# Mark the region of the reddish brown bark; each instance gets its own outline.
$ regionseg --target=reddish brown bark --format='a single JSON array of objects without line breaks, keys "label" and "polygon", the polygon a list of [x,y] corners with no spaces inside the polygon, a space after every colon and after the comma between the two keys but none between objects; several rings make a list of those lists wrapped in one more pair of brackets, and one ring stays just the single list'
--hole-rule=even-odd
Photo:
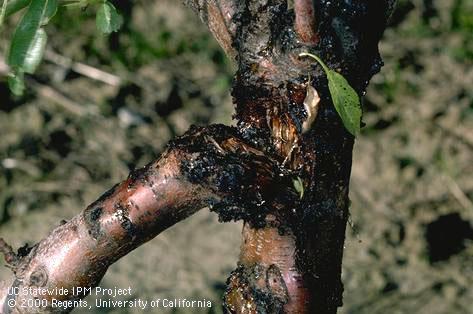
[{"label": "reddish brown bark", "polygon": [[233,20],[238,2],[238,0],[209,0],[205,1],[201,0],[185,0],[186,4],[196,11],[202,20],[208,27],[219,44],[229,57],[233,58],[237,56],[235,49],[232,45],[236,31],[236,24]]},{"label": "reddish brown bark", "polygon": [[97,285],[111,264],[141,244],[151,239],[164,230],[206,206],[211,206],[225,219],[225,211],[229,208],[236,212],[239,205],[251,200],[247,197],[245,201],[239,199],[243,197],[236,190],[246,193],[244,186],[254,189],[253,185],[258,185],[261,194],[265,198],[267,191],[277,191],[284,194],[289,188],[284,185],[274,185],[276,173],[275,164],[258,150],[247,145],[235,134],[233,129],[220,126],[214,126],[207,129],[194,129],[183,137],[173,142],[158,160],[141,169],[132,172],[126,180],[109,190],[80,214],[56,228],[43,240],[31,248],[27,254],[16,254],[0,239],[0,249],[6,253],[6,259],[15,274],[11,281],[0,288],[0,305],[1,313],[50,312],[51,308],[38,309],[32,308],[9,307],[7,301],[13,297],[19,305],[23,299],[32,298],[32,295],[8,295],[6,288],[46,288],[52,291],[55,287],[68,289],[71,293],[64,295],[48,295],[43,298],[63,300],[78,300],[86,295],[71,295],[73,287],[93,287]]},{"label": "reddish brown bark", "polygon": [[318,40],[318,37],[316,29],[316,25],[314,8],[312,0],[294,0],[295,24],[295,30],[301,40],[305,43],[313,44],[317,44]]},{"label": "reddish brown bark", "polygon": [[[274,217],[266,221],[264,229],[249,225],[245,225],[244,238],[251,243],[243,246],[238,268],[231,274],[224,304],[228,312],[237,313],[265,312],[276,313],[335,313],[342,302],[341,264],[345,231],[348,214],[348,194],[353,138],[345,129],[332,104],[325,75],[321,68],[298,58],[300,52],[310,51],[322,58],[330,68],[339,71],[361,95],[368,81],[381,67],[377,44],[385,27],[393,1],[294,1],[294,12],[288,9],[286,1],[243,1],[238,8],[243,18],[235,18],[238,24],[234,45],[238,50],[238,69],[233,90],[238,125],[245,138],[253,139],[279,162],[281,166],[302,181],[305,189],[303,199],[285,203],[284,210],[273,211]],[[310,117],[304,103],[309,83],[317,92],[321,100],[315,116]],[[258,239],[266,239],[264,247],[272,254],[254,251]],[[295,268],[298,280],[291,282],[287,270],[289,265]],[[280,275],[274,283],[267,279],[274,278],[276,273]]]},{"label": "reddish brown bark", "polygon": [[[72,291],[72,287],[87,287],[97,285],[107,270],[108,266],[128,252],[170,226],[204,206],[207,198],[216,198],[215,193],[198,185],[188,182],[183,175],[179,166],[185,155],[179,151],[168,150],[158,161],[130,175],[130,177],[104,194],[100,199],[92,204],[82,213],[52,231],[47,238],[31,248],[30,252],[25,256],[7,260],[12,265],[16,277],[8,286],[13,287],[42,287],[47,288],[62,287]],[[10,308],[4,298],[14,298],[14,296],[7,296],[4,291],[0,296],[0,307],[2,313],[14,313],[21,308]],[[71,295],[52,295],[47,298],[66,299],[78,299],[85,296]],[[17,303],[23,298],[32,298],[31,294],[17,297]]]},{"label": "reddish brown bark", "polygon": [[[282,235],[277,228],[268,226],[256,229],[246,224],[243,229],[243,236],[239,261],[240,267],[230,276],[225,301],[229,311],[239,313],[259,313],[263,311],[261,301],[262,297],[267,312],[308,313],[309,292],[305,286],[303,278],[295,263],[296,245],[295,235],[291,232]],[[255,300],[254,291],[259,290],[265,297],[259,296],[260,300]],[[247,272],[242,274],[239,272]]]}]

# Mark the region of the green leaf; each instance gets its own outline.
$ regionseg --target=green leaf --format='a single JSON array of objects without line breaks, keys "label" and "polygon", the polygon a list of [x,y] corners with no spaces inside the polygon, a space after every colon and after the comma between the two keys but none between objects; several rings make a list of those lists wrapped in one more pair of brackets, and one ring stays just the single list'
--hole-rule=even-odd
[{"label": "green leaf", "polygon": [[[4,13],[4,17],[8,17],[11,15],[16,13],[29,5],[32,0],[8,0],[3,2],[5,3],[3,4],[7,3],[5,9]],[[43,19],[43,25],[47,24],[52,17],[56,14],[58,6],[58,0],[49,0],[47,4],[47,8],[45,16],[46,19]]]},{"label": "green leaf", "polygon": [[360,127],[362,112],[361,106],[358,94],[356,92],[342,75],[334,71],[330,71],[327,75],[329,84],[329,88],[335,107],[348,131],[355,136],[360,133]]},{"label": "green leaf", "polygon": [[34,73],[43,57],[47,39],[47,35],[41,27],[44,24],[56,13],[58,3],[57,0],[31,0],[26,12],[15,30],[11,43],[7,60],[12,72],[9,79],[9,85],[12,92],[17,95],[23,94],[24,86],[24,73]]},{"label": "green leaf", "polygon": [[299,194],[300,199],[302,199],[304,195],[304,187],[302,179],[300,177],[296,177],[298,178],[293,179],[293,185],[295,189]]},{"label": "green leaf", "polygon": [[26,73],[33,74],[36,70],[43,57],[46,46],[47,40],[47,34],[42,28],[38,29],[26,55],[23,63],[22,70]]},{"label": "green leaf", "polygon": [[[47,10],[49,0],[32,0],[25,14],[19,23],[14,33],[9,51],[8,62],[13,71],[24,71],[25,61],[27,62],[27,67],[31,65],[32,57],[31,51],[38,52],[37,46],[39,39],[38,30],[40,29],[41,23]],[[30,66],[28,70],[32,70]]]},{"label": "green leaf", "polygon": [[116,9],[111,3],[106,1],[107,2],[102,3],[96,15],[96,25],[99,31],[105,34],[109,34],[113,32],[118,31],[121,26],[123,22],[123,19]]},{"label": "green leaf", "polygon": [[355,136],[360,132],[360,127],[362,112],[360,100],[358,95],[345,78],[339,73],[328,68],[322,60],[318,56],[308,53],[302,53],[298,56],[308,56],[316,60],[323,68],[327,76],[329,90],[336,110],[341,118],[346,129]]},{"label": "green leaf", "polygon": [[47,3],[46,9],[42,19],[41,24],[43,26],[47,24],[54,16],[57,12],[58,8],[58,0],[48,0]]},{"label": "green leaf", "polygon": [[31,1],[32,0],[9,0],[5,11],[5,17],[7,17],[15,13],[28,6]]},{"label": "green leaf", "polygon": [[8,1],[9,0],[3,0],[3,3],[0,9],[0,29],[3,25],[4,20],[7,7]]}]

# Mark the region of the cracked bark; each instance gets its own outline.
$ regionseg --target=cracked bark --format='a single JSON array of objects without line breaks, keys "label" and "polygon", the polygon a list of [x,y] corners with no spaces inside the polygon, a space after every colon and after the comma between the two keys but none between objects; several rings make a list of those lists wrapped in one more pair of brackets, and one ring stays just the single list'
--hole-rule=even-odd
[{"label": "cracked bark", "polygon": [[[295,0],[293,10],[282,0],[239,1],[231,0],[186,0],[187,4],[197,12],[229,57],[235,58],[238,66],[232,93],[236,107],[237,127],[213,126],[192,129],[182,137],[170,143],[164,154],[145,168],[134,172],[123,182],[110,190],[80,214],[52,231],[49,236],[34,246],[15,253],[2,241],[0,246],[15,274],[9,282],[0,286],[0,308],[5,313],[14,313],[19,309],[9,308],[6,301],[16,296],[7,295],[7,287],[65,287],[97,285],[110,264],[169,227],[206,205],[216,212],[222,221],[243,219],[245,223],[238,267],[230,276],[224,299],[225,311],[232,313],[334,313],[342,303],[341,265],[345,230],[348,213],[348,188],[354,139],[345,129],[332,104],[324,73],[318,65],[298,58],[300,52],[309,52],[319,55],[329,67],[341,72],[361,96],[372,75],[379,71],[382,64],[377,47],[393,5],[393,0],[364,0],[339,2],[320,0]],[[309,83],[317,92],[321,99],[315,116],[309,117],[304,102]],[[304,184],[304,196],[300,200],[292,185],[292,180],[298,177]],[[81,299],[83,295],[55,296],[71,300]],[[50,313],[54,309],[41,309]]]}]

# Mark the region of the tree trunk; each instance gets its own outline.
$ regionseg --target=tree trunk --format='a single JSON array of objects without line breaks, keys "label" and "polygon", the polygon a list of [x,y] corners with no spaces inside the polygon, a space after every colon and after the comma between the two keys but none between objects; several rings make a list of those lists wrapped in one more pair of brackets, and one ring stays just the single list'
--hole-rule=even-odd
[{"label": "tree trunk", "polygon": [[[393,5],[393,0],[362,0],[356,1],[294,0],[292,9],[283,0],[186,0],[207,25],[229,57],[236,58],[238,68],[233,87],[237,127],[213,126],[192,129],[182,137],[172,142],[161,158],[144,168],[131,174],[128,179],[113,188],[72,220],[54,229],[49,236],[34,246],[17,254],[1,240],[0,245],[16,275],[0,289],[0,309],[5,313],[16,313],[19,308],[9,307],[8,300],[18,301],[32,296],[8,294],[7,287],[63,287],[71,290],[67,295],[54,297],[76,301],[86,296],[73,294],[72,287],[92,287],[98,284],[110,264],[167,228],[205,206],[216,212],[222,221],[243,219],[245,223],[238,267],[230,276],[224,299],[224,308],[231,313],[335,313],[342,302],[341,264],[349,203],[348,192],[354,138],[345,128],[332,103],[325,75],[319,65],[297,56],[304,51],[320,56],[328,66],[342,74],[361,97],[371,77],[380,69],[382,64],[377,47]],[[302,183],[302,188],[294,189],[294,181]],[[42,312],[51,312],[52,308],[43,308]]]}]

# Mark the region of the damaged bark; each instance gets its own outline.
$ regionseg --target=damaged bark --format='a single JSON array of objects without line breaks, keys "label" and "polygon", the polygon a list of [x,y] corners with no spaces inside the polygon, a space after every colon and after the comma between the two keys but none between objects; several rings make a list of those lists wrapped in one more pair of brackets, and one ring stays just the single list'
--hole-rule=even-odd
[{"label": "damaged bark", "polygon": [[[250,244],[243,242],[239,266],[230,278],[225,300],[227,311],[238,313],[286,312],[291,313],[334,313],[342,303],[341,265],[349,202],[348,191],[354,138],[345,129],[332,103],[325,75],[319,66],[298,58],[299,53],[308,51],[321,57],[330,67],[343,74],[361,97],[371,76],[378,72],[382,64],[377,47],[393,5],[392,1],[294,1],[294,10],[289,10],[286,1],[247,1],[239,5],[240,15],[235,17],[238,26],[234,44],[238,52],[238,69],[233,90],[238,126],[246,139],[277,158],[280,164],[302,179],[305,197],[295,203],[287,205],[286,210],[275,213],[276,218],[282,225],[260,229],[245,226],[244,237]],[[284,279],[275,287],[268,284],[268,274],[259,275],[260,269],[276,268]],[[320,98],[317,110],[309,111],[304,103],[311,90],[309,86],[314,88]],[[258,238],[269,239],[259,254],[247,253],[258,248]],[[273,245],[280,248],[268,257],[263,252]],[[276,291],[288,291],[282,299]],[[303,124],[311,120],[309,130]]]},{"label": "damaged bark", "polygon": [[[97,285],[111,264],[129,252],[171,226],[206,206],[218,213],[220,220],[245,219],[255,225],[262,225],[264,214],[271,208],[281,208],[282,204],[295,196],[289,178],[282,173],[275,162],[257,150],[246,145],[234,128],[218,125],[205,128],[193,128],[183,136],[171,142],[166,150],[158,160],[131,173],[128,178],[108,191],[78,215],[54,229],[45,239],[24,252],[15,253],[1,240],[0,247],[15,275],[11,282],[3,288],[43,288],[53,291],[55,287],[68,289],[72,294],[73,287],[93,287]],[[32,298],[32,295],[9,295],[5,289],[0,294],[1,313],[35,312],[39,309],[12,308],[7,301],[11,298],[16,298],[16,303],[21,304],[24,299]],[[79,300],[86,295],[53,295],[44,298],[63,300]],[[246,196],[255,192],[261,198],[273,200],[265,206],[261,206],[258,198],[253,199]],[[255,213],[248,212],[246,208],[255,208]],[[59,309],[40,309],[45,312]]]},{"label": "damaged bark", "polygon": [[[235,128],[218,125],[192,129],[183,136],[173,141],[158,160],[132,173],[125,181],[114,187],[80,214],[53,230],[49,236],[34,246],[17,254],[1,240],[0,247],[16,276],[6,285],[0,287],[0,309],[5,313],[16,313],[17,309],[8,307],[7,300],[32,297],[7,295],[7,287],[92,287],[97,285],[111,264],[141,244],[205,206],[216,212],[221,221],[244,220],[243,237],[238,267],[230,276],[224,298],[224,309],[230,313],[335,313],[342,302],[341,265],[349,202],[348,191],[354,137],[345,129],[332,103],[324,72],[318,65],[297,56],[304,51],[319,55],[328,66],[342,74],[361,97],[372,75],[379,71],[382,64],[377,47],[393,5],[393,0],[362,0],[356,1],[294,0],[291,8],[284,0],[186,0],[187,4],[197,12],[229,57],[235,58],[238,66],[233,88],[237,124]],[[295,179],[302,183],[303,193],[297,193],[293,185]],[[84,295],[53,296],[71,300],[82,299]],[[40,309],[49,313],[53,309]]]}]

